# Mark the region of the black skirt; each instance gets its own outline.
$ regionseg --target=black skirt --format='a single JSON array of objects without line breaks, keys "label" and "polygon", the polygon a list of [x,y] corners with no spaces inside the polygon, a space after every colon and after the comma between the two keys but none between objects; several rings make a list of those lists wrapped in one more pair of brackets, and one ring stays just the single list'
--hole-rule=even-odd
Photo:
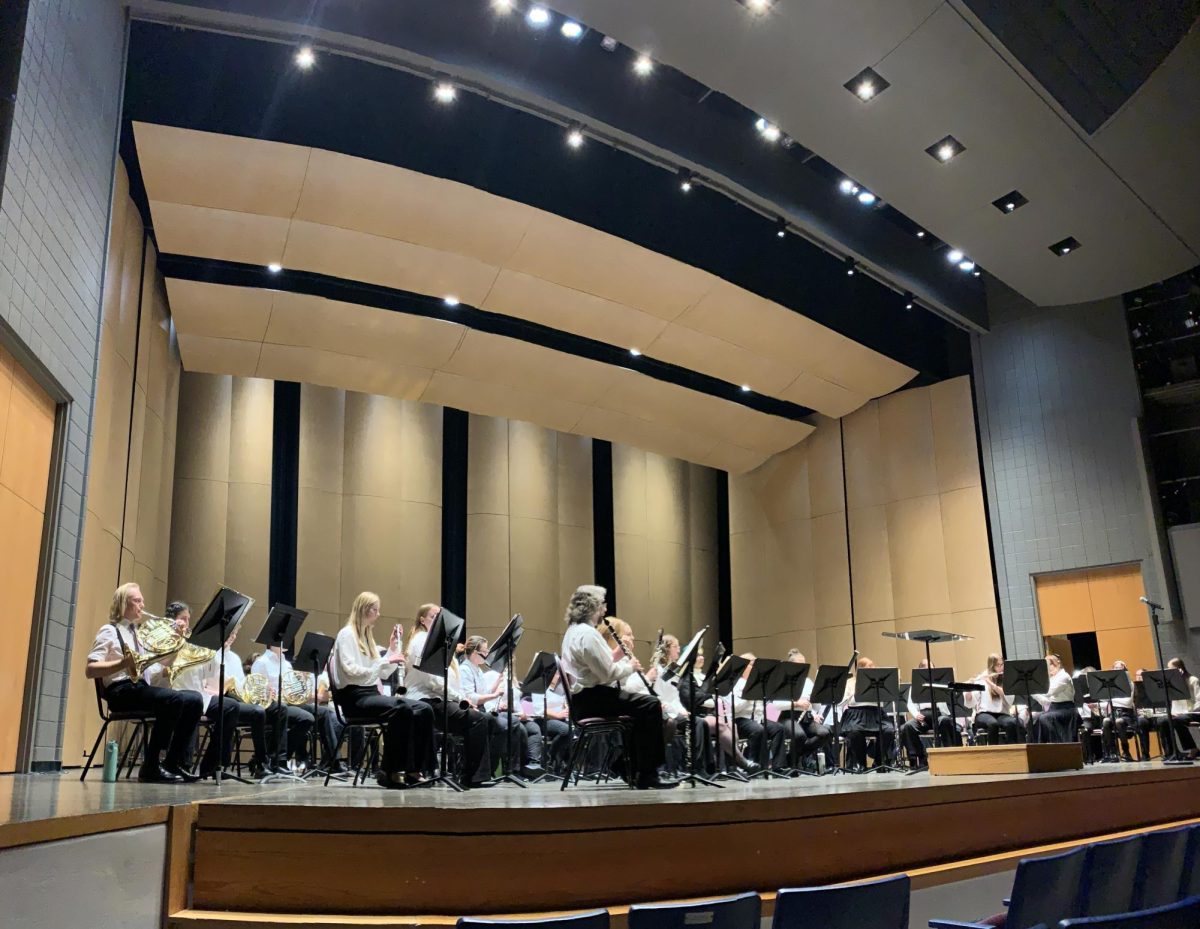
[{"label": "black skirt", "polygon": [[1080,717],[1073,702],[1051,703],[1048,709],[1038,714],[1030,733],[1029,742],[1034,743],[1067,743],[1079,741]]}]

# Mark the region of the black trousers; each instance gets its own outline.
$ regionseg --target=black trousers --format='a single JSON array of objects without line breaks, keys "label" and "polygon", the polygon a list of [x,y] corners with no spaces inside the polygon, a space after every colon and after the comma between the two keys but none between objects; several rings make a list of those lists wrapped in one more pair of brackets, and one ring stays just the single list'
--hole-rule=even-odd
[{"label": "black trousers", "polygon": [[508,735],[508,715],[503,711],[499,711],[495,717],[499,731],[493,736],[492,747],[492,757],[498,759],[504,757],[511,739],[512,757],[508,765],[508,770],[515,770],[527,764],[540,764],[543,757],[543,737],[540,725],[536,720],[530,719],[521,720],[516,712],[512,717],[512,735]]},{"label": "black trousers", "polygon": [[389,775],[400,773],[419,773],[429,764],[432,757],[434,721],[432,708],[426,703],[401,697],[386,696],[379,693],[376,688],[365,686],[349,686],[338,690],[337,698],[347,718],[379,719],[384,722],[382,768]]},{"label": "black trousers", "polygon": [[734,720],[738,737],[748,740],[746,758],[765,767],[780,767],[783,763],[783,748],[786,732],[783,726],[774,721],[739,717]]},{"label": "black trousers", "polygon": [[1188,727],[1189,722],[1200,722],[1200,713],[1172,714],[1172,720],[1175,737],[1174,741],[1170,741],[1170,730],[1166,715],[1156,719],[1156,726],[1164,757],[1181,752],[1195,751],[1197,747]]},{"label": "black trousers", "polygon": [[[268,743],[276,764],[285,764],[289,754],[304,764],[308,761],[309,750],[308,739],[315,722],[314,716],[302,707],[283,704],[276,702],[266,709],[268,731]],[[280,719],[286,720],[285,726],[280,726]]]},{"label": "black trousers", "polygon": [[840,731],[846,740],[851,765],[866,768],[868,738],[875,735],[879,736],[873,755],[876,765],[884,764],[892,757],[895,738],[895,726],[885,718],[881,719],[879,709],[874,706],[849,706],[842,717]]},{"label": "black trousers", "polygon": [[[1129,740],[1138,733],[1138,719],[1136,710],[1130,707],[1114,707],[1111,716],[1104,716],[1102,727],[1102,736],[1105,755],[1116,756],[1118,753],[1117,741],[1120,741],[1121,754],[1126,757],[1131,757],[1129,747]],[[1142,757],[1146,757],[1148,753],[1143,753]]]},{"label": "black trousers", "polygon": [[[461,736],[464,741],[463,779],[469,785],[488,780],[492,777],[493,768],[490,758],[490,743],[495,731],[494,717],[469,708],[465,709],[452,701],[446,708],[446,724],[451,732]],[[432,708],[434,725],[439,731],[443,723],[443,704],[440,698],[432,698],[423,701]]]},{"label": "black trousers", "polygon": [[154,719],[146,745],[144,760],[146,765],[165,764],[168,768],[178,769],[186,766],[197,726],[204,710],[204,700],[195,692],[178,691],[125,680],[113,683],[105,689],[104,698],[112,710],[154,713]]},{"label": "black trousers", "polygon": [[537,720],[543,728],[543,747],[542,760],[547,763],[565,761],[566,750],[569,745],[569,727],[566,720],[553,718],[544,718]]},{"label": "black trousers", "polygon": [[665,743],[661,703],[657,698],[646,694],[629,693],[614,687],[601,685],[583,689],[571,697],[571,708],[575,719],[597,718],[630,717],[632,721],[632,760],[637,779],[644,782],[656,779],[658,769],[665,761]]},{"label": "black trousers", "polygon": [[256,759],[262,762],[268,758],[265,733],[266,729],[266,712],[262,707],[241,702],[228,695],[219,701],[215,696],[210,698],[205,714],[213,726],[210,739],[200,766],[201,773],[206,774],[213,772],[217,766],[216,714],[222,712],[222,740],[220,762],[223,767],[230,764],[239,724],[249,726]]},{"label": "black trousers", "polygon": [[1034,744],[1043,743],[1069,743],[1078,741],[1080,719],[1074,703],[1065,702],[1051,703],[1049,708],[1039,713],[1029,730],[1029,742]]},{"label": "black trousers", "polygon": [[1000,734],[1003,733],[1008,744],[1016,744],[1023,741],[1022,728],[1018,720],[1010,714],[980,712],[975,715],[974,724],[975,730],[983,730],[987,734],[988,745],[992,746],[1000,744]]},{"label": "black trousers", "polygon": [[316,730],[321,747],[321,755],[323,762],[327,765],[332,765],[336,760],[336,754],[339,737],[341,733],[341,726],[332,707],[328,704],[315,705],[310,703],[303,705],[302,709],[313,717]]},{"label": "black trousers", "polygon": [[[789,754],[789,765],[798,766],[803,759],[813,756],[820,752],[825,752],[827,766],[832,766],[833,762],[830,752],[833,729],[813,719],[804,720],[804,714],[797,713],[794,724],[789,713],[780,716],[779,722],[791,744]],[[795,732],[792,738],[793,724]]]},{"label": "black trousers", "polygon": [[[922,721],[915,718],[909,720],[902,725],[900,731],[900,741],[910,762],[923,762],[926,752],[920,736],[933,730],[932,714],[927,712]],[[943,746],[952,746],[961,744],[954,718],[947,715],[938,714],[938,745]]]}]

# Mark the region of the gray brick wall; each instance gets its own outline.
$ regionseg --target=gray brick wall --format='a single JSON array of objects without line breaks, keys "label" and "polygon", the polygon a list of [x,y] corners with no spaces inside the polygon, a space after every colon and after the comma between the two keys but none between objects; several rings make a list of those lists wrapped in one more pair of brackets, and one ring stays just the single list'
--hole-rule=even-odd
[{"label": "gray brick wall", "polygon": [[[1035,657],[1042,647],[1031,574],[1141,560],[1148,596],[1166,602],[1135,423],[1140,413],[1140,400],[1120,299],[1112,299],[1078,306],[1036,307],[1006,287],[991,282],[988,295],[991,332],[973,340],[978,411],[1003,627],[1010,657]],[[1168,653],[1186,650],[1181,622],[1163,626],[1163,644]]]},{"label": "gray brick wall", "polygon": [[37,763],[59,761],[66,667],[71,641],[91,420],[101,292],[123,73],[125,20],[120,0],[31,0],[9,156],[0,211],[0,316],[21,348],[38,360],[68,402],[67,428],[38,704],[33,759]]}]

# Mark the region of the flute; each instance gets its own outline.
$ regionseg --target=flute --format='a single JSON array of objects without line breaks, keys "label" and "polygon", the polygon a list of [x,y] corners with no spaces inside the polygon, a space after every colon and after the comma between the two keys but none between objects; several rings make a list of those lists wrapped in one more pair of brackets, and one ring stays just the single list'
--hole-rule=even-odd
[{"label": "flute", "polygon": [[[625,657],[632,660],[634,656],[632,654],[618,635],[616,630],[607,617],[603,617],[602,621],[622,652]],[[656,692],[644,674],[641,670],[635,671],[651,696],[657,696]]]}]

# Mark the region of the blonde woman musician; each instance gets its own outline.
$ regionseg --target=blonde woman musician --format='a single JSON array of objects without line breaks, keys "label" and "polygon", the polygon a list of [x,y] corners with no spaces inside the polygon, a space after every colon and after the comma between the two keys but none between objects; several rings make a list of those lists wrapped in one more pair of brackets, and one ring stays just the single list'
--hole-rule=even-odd
[{"label": "blonde woman musician", "polygon": [[976,694],[976,713],[973,725],[976,730],[982,730],[986,733],[988,745],[999,745],[1001,733],[1006,743],[1013,744],[1023,741],[1023,732],[1021,724],[1012,712],[1013,702],[1005,693],[1002,685],[1004,662],[1002,655],[994,653],[988,656],[986,670],[977,676],[972,682],[984,686],[983,692]]},{"label": "blonde woman musician", "polygon": [[422,771],[432,758],[433,738],[433,711],[427,704],[407,697],[385,696],[379,692],[379,681],[394,676],[405,661],[401,646],[398,627],[392,631],[387,652],[381,657],[372,631],[380,615],[381,602],[379,596],[371,592],[362,592],[354,600],[347,621],[337,634],[329,665],[333,696],[347,717],[383,720],[385,724],[382,769],[376,776],[381,786],[396,788],[416,786],[423,782]]},{"label": "blonde woman musician", "polygon": [[[1173,749],[1178,744],[1184,758],[1192,760],[1198,755],[1196,745],[1189,729],[1189,723],[1200,722],[1200,679],[1190,674],[1182,658],[1174,657],[1167,662],[1168,669],[1176,669],[1183,672],[1189,695],[1187,699],[1172,700],[1171,712],[1176,742],[1172,740],[1165,715],[1156,722],[1161,747]],[[1173,750],[1166,758],[1179,757]]]},{"label": "blonde woman musician", "polygon": [[[146,684],[138,674],[136,656],[147,654],[138,641],[137,628],[143,620],[144,598],[137,583],[125,583],[114,592],[106,624],[97,633],[84,670],[88,679],[101,679],[104,699],[113,710],[154,713],[154,719],[139,775],[140,782],[180,783],[197,779],[184,768],[204,706],[200,695]],[[171,656],[161,663],[168,666],[173,660]]]}]

